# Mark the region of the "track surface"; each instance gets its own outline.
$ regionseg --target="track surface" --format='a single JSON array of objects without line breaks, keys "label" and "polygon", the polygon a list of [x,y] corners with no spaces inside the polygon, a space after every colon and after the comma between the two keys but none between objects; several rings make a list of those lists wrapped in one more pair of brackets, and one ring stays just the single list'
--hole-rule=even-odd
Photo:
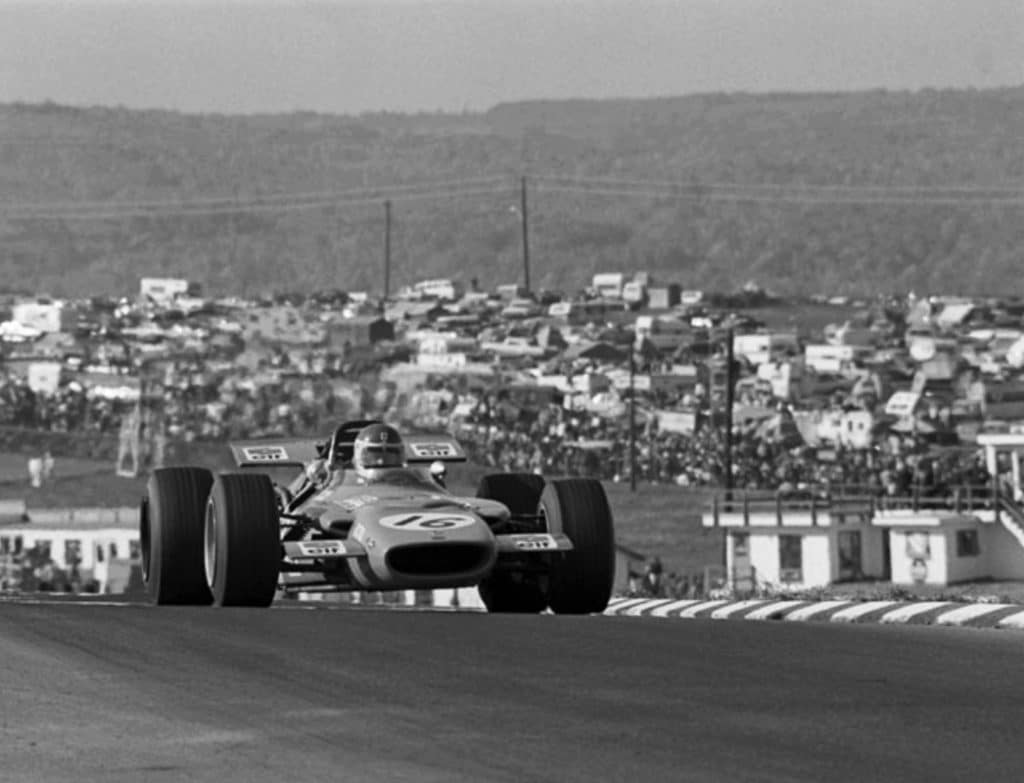
[{"label": "track surface", "polygon": [[656,618],[528,616],[328,609],[228,610],[157,609],[141,606],[5,603],[0,604],[0,708],[3,724],[0,775],[2,781],[559,781],[859,781],[1018,781],[1024,778],[1024,642],[1020,634],[993,630],[660,620]]}]

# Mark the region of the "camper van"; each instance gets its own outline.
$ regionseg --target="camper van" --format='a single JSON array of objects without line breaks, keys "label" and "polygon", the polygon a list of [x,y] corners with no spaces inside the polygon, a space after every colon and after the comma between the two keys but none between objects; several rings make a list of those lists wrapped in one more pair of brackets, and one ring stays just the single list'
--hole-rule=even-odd
[{"label": "camper van", "polygon": [[517,299],[529,298],[529,291],[525,286],[515,283],[501,284],[496,286],[495,292],[499,299],[507,301]]},{"label": "camper van", "polygon": [[451,301],[459,300],[464,295],[464,289],[461,284],[450,279],[431,279],[418,282],[411,286],[404,287],[399,291],[398,298],[406,300],[433,299]]},{"label": "camper van", "polygon": [[622,299],[632,307],[638,308],[644,305],[647,300],[647,285],[641,281],[634,280],[624,284],[622,288]]},{"label": "camper van", "polygon": [[621,298],[626,281],[624,273],[600,273],[594,275],[592,279],[592,288],[598,297]]},{"label": "camper van", "polygon": [[676,318],[666,318],[647,315],[637,316],[634,327],[637,339],[640,340],[645,339],[658,350],[670,350],[678,347],[693,334],[693,330],[688,323]]},{"label": "camper van", "polygon": [[603,323],[611,312],[623,312],[626,306],[622,301],[609,301],[601,299],[588,300],[564,301],[556,302],[549,306],[547,314],[550,318],[560,320],[572,325],[580,325],[592,322]]}]

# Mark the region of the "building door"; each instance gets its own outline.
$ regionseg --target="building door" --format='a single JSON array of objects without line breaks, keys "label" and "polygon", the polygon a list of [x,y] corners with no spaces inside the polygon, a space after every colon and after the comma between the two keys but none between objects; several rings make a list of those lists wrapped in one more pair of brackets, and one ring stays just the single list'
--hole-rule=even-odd
[{"label": "building door", "polygon": [[883,558],[882,571],[882,579],[885,581],[891,581],[892,575],[892,561],[891,538],[890,533],[888,528],[882,528],[883,540],[882,554]]},{"label": "building door", "polygon": [[861,531],[840,531],[838,535],[838,542],[839,580],[855,580],[863,578]]},{"label": "building door", "polygon": [[779,581],[784,584],[802,583],[804,579],[802,563],[802,547],[803,537],[799,535],[786,534],[778,536],[779,552]]},{"label": "building door", "polygon": [[738,592],[752,592],[756,586],[756,581],[754,577],[754,571],[751,561],[749,543],[749,534],[745,532],[734,532],[730,533],[732,539],[733,559],[732,588]]}]

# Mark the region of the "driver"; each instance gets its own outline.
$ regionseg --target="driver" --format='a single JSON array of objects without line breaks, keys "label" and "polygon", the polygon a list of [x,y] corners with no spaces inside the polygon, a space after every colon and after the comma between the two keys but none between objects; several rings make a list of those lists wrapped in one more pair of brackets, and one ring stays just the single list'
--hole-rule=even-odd
[{"label": "driver", "polygon": [[376,423],[367,426],[361,430],[354,441],[352,463],[359,477],[369,481],[379,477],[381,469],[401,467],[406,467],[405,447],[399,432],[394,428],[386,424]]}]

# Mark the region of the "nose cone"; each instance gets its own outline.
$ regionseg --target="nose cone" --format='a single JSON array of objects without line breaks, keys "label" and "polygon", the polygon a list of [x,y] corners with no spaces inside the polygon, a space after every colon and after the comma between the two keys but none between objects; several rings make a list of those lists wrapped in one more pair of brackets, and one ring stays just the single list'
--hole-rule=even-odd
[{"label": "nose cone", "polygon": [[388,588],[409,589],[474,584],[490,571],[496,558],[495,539],[487,523],[472,511],[455,505],[425,510],[397,505],[384,508],[366,509],[358,512],[350,536],[364,545],[368,555],[368,564],[377,581]]}]

